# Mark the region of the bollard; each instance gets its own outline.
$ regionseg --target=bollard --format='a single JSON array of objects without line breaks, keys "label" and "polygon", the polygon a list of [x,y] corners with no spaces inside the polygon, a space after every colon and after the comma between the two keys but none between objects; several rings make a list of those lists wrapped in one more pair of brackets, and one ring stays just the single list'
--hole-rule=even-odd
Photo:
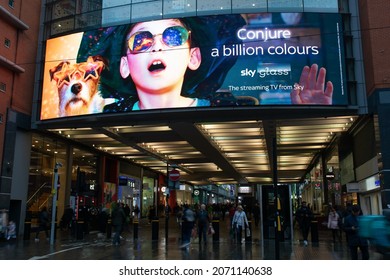
[{"label": "bollard", "polygon": [[30,239],[31,227],[31,221],[27,221],[27,219],[24,223],[24,234],[23,238],[24,240],[28,240]]},{"label": "bollard", "polygon": [[245,230],[245,242],[247,243],[251,243],[252,241],[252,221],[250,220],[248,220],[248,227],[250,231],[250,235],[248,237],[246,233],[246,227]]},{"label": "bollard", "polygon": [[76,224],[76,220],[72,219],[71,226],[71,236],[74,237],[76,236],[76,230],[77,226]]},{"label": "bollard", "polygon": [[320,242],[319,241],[318,226],[318,221],[311,221],[311,242],[316,243]]},{"label": "bollard", "polygon": [[107,239],[110,239],[112,235],[112,223],[111,219],[108,219],[107,222],[106,235]]},{"label": "bollard", "polygon": [[157,217],[153,217],[155,218],[151,221],[152,225],[152,240],[158,240],[159,232],[159,221]]},{"label": "bollard", "polygon": [[77,221],[76,228],[76,239],[78,240],[82,240],[84,236],[84,221]]},{"label": "bollard", "polygon": [[31,231],[32,227],[32,212],[27,210],[24,225],[24,232],[23,239],[25,240],[29,240],[30,238]]},{"label": "bollard", "polygon": [[134,240],[138,239],[138,223],[139,225],[138,219],[135,218],[133,222],[133,238]]},{"label": "bollard", "polygon": [[219,242],[220,229],[219,224],[219,220],[216,219],[212,221],[212,225],[214,229],[215,233],[213,235],[213,242]]}]

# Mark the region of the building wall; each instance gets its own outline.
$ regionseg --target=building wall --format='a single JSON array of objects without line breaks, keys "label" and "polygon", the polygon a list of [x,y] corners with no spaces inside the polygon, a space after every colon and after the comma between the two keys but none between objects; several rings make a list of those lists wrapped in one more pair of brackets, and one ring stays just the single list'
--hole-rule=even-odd
[{"label": "building wall", "polygon": [[[26,70],[24,73],[19,75],[15,75],[13,87],[12,108],[14,110],[26,114],[31,115],[32,107],[32,103],[34,88],[35,70],[37,61],[36,60],[37,49],[38,43],[39,23],[41,12],[41,0],[24,0],[22,3],[20,17],[22,21],[26,23],[29,27],[28,31],[19,32],[17,40],[17,45],[15,62]],[[15,3],[19,3],[21,1],[15,1]]]},{"label": "building wall", "polygon": [[[0,195],[0,208],[8,208],[10,204],[11,194],[12,176],[16,176],[28,172],[24,168],[20,169],[20,166],[14,165],[17,155],[16,151],[20,149],[17,145],[17,133],[19,129],[30,129],[30,123],[29,117],[32,111],[32,103],[34,88],[39,26],[41,12],[41,0],[24,0],[16,1],[0,0],[0,28],[1,32],[0,51],[0,81],[6,90],[0,93],[0,111],[3,121],[0,125]],[[8,167],[13,165],[13,169]],[[13,3],[12,7],[8,4]],[[22,141],[23,145],[27,142]]]},{"label": "building wall", "polygon": [[133,22],[146,21],[156,19],[189,16],[211,15],[215,14],[271,12],[313,12],[336,13],[339,11],[338,4],[339,0],[329,0],[325,1],[321,0],[260,0],[254,1],[232,0],[152,0],[105,0],[101,1],[97,0],[80,1],[66,0],[59,1],[48,1],[46,22],[49,26],[46,35],[51,36],[65,32],[70,32],[75,29],[81,29],[102,24],[104,26],[111,26]]},{"label": "building wall", "polygon": [[[31,115],[32,107],[32,101],[37,50],[38,43],[39,21],[41,13],[41,0],[34,0],[14,1],[14,9],[8,5],[9,0],[1,0],[0,5],[5,11],[14,16],[26,25],[28,29],[19,28],[11,21],[2,16],[0,20],[0,24],[2,32],[2,43],[0,46],[0,55],[6,59],[22,68],[25,72],[19,73],[8,69],[1,65],[1,82],[5,83],[7,88],[6,96],[8,102],[2,103],[1,109],[3,114],[4,106],[10,107],[16,111]],[[8,39],[10,43],[8,48],[4,44],[4,39]]]},{"label": "building wall", "polygon": [[390,35],[390,19],[389,15],[390,11],[390,5],[388,0],[359,0],[359,6],[362,40],[364,52],[366,86],[367,94],[371,95],[375,89],[382,88],[386,88],[390,87],[390,67],[389,69],[390,59],[389,43]]},{"label": "building wall", "polygon": [[[369,110],[374,113],[378,114],[379,132],[379,137],[375,140],[380,143],[380,153],[378,154],[380,170],[381,185],[380,194],[383,209],[390,207],[390,171],[388,171],[390,167],[390,148],[388,144],[390,140],[390,121],[389,123],[390,113],[389,109],[390,105],[389,91],[390,85],[390,70],[389,66],[390,60],[390,52],[388,47],[390,35],[390,17],[388,16],[390,11],[390,2],[385,0],[358,0],[359,8],[363,50],[364,56],[364,64],[366,84],[366,92],[369,99],[370,106]],[[376,201],[376,197],[369,200]]]},{"label": "building wall", "polygon": [[[2,162],[1,160],[3,156],[3,150],[5,131],[6,121],[7,109],[9,105],[10,96],[11,96],[10,92],[10,88],[7,86],[4,92],[0,90],[0,116],[2,121],[0,123],[0,169],[1,171]],[[6,69],[1,66],[0,67],[0,83],[2,83],[6,85],[11,84],[11,81],[12,75],[9,75],[9,70]],[[0,47],[0,56],[1,54],[2,56],[1,51],[4,47]]]}]

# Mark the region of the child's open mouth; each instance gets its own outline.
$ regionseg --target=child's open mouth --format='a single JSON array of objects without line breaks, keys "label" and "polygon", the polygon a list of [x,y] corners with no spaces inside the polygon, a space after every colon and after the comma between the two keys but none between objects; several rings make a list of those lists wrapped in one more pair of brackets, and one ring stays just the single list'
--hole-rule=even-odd
[{"label": "child's open mouth", "polygon": [[151,72],[160,71],[165,69],[166,67],[164,63],[162,61],[158,60],[157,61],[153,61],[153,63],[149,66],[148,70]]}]

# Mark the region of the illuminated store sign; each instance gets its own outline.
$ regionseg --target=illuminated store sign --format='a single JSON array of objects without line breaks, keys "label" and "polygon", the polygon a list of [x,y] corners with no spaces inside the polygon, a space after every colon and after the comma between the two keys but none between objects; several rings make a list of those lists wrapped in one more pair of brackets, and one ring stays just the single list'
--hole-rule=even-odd
[{"label": "illuminated store sign", "polygon": [[340,14],[301,13],[261,13],[192,17],[177,19],[166,19],[98,29],[47,40],[41,112],[41,120],[78,115],[102,113],[129,112],[139,110],[187,107],[292,105],[348,105],[345,80],[343,45]]}]

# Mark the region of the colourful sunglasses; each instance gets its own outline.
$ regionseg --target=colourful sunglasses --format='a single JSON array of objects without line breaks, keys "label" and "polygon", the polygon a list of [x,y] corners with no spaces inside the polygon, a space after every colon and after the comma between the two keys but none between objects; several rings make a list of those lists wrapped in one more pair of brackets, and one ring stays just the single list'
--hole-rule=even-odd
[{"label": "colourful sunglasses", "polygon": [[157,34],[153,35],[150,31],[143,31],[137,32],[130,36],[128,40],[128,47],[131,53],[137,53],[144,52],[148,50],[153,46],[156,36],[162,35],[162,41],[166,46],[171,47],[175,47],[184,45],[188,40],[191,32],[185,28],[181,26],[172,26],[165,29],[162,34]]}]

